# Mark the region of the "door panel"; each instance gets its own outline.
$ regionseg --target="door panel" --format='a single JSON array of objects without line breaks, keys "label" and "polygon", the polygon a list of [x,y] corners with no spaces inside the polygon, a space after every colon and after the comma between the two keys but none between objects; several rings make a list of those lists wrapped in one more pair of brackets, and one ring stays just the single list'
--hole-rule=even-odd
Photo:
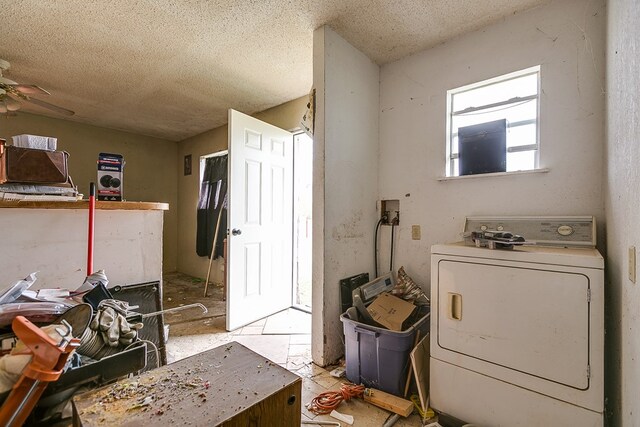
[{"label": "door panel", "polygon": [[443,260],[438,263],[438,345],[443,348],[518,371],[527,373],[579,389],[586,389],[589,385],[588,367],[589,363],[589,304],[588,300],[589,278],[580,274]]},{"label": "door panel", "polygon": [[244,246],[245,252],[245,275],[244,279],[245,287],[245,292],[244,297],[254,296],[260,294],[261,277],[260,272],[261,268],[260,243],[249,243]]},{"label": "door panel", "polygon": [[262,164],[255,161],[246,161],[245,164],[246,185],[245,192],[246,196],[245,203],[246,208],[245,209],[246,216],[244,225],[260,225],[261,215],[260,216],[261,204],[262,174],[261,172]]},{"label": "door panel", "polygon": [[228,222],[231,232],[228,238],[227,301],[227,329],[232,330],[291,306],[292,282],[292,216],[293,137],[290,133],[236,111],[229,110],[229,197]]}]

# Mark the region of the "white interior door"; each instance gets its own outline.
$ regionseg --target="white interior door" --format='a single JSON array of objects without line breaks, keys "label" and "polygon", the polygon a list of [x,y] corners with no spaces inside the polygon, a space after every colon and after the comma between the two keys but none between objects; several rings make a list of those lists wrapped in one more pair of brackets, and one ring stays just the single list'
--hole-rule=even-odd
[{"label": "white interior door", "polygon": [[228,227],[227,309],[226,322],[227,330],[233,330],[291,306],[292,290],[292,263],[293,137],[291,133],[236,111],[229,109],[229,134]]}]

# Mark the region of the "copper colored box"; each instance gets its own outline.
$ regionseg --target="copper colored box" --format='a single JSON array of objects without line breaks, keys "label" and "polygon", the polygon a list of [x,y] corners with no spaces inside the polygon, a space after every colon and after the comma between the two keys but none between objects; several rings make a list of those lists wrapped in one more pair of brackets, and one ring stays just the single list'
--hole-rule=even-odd
[{"label": "copper colored box", "polygon": [[0,143],[0,184],[7,183],[50,184],[62,184],[67,182],[69,178],[67,161],[68,159],[68,153],[61,151],[51,151],[10,146]]}]

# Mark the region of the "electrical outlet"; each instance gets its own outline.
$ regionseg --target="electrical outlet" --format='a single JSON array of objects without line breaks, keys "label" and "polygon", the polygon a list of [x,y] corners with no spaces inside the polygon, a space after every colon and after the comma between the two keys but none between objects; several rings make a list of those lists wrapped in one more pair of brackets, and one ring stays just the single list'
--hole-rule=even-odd
[{"label": "electrical outlet", "polygon": [[628,271],[629,279],[632,283],[636,284],[636,250],[635,246],[630,246],[628,250]]},{"label": "electrical outlet", "polygon": [[420,240],[421,238],[421,229],[420,225],[412,225],[412,239],[415,240]]}]

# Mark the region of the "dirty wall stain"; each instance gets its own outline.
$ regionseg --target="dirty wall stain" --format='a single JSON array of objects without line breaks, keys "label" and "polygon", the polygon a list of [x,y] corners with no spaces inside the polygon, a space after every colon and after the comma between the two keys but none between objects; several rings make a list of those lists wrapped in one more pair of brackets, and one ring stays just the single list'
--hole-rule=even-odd
[{"label": "dirty wall stain", "polygon": [[357,210],[359,211],[354,212],[348,220],[337,226],[333,227],[332,232],[332,236],[333,240],[339,241],[343,239],[356,239],[363,238],[365,234],[361,228],[363,215],[362,210]]}]

